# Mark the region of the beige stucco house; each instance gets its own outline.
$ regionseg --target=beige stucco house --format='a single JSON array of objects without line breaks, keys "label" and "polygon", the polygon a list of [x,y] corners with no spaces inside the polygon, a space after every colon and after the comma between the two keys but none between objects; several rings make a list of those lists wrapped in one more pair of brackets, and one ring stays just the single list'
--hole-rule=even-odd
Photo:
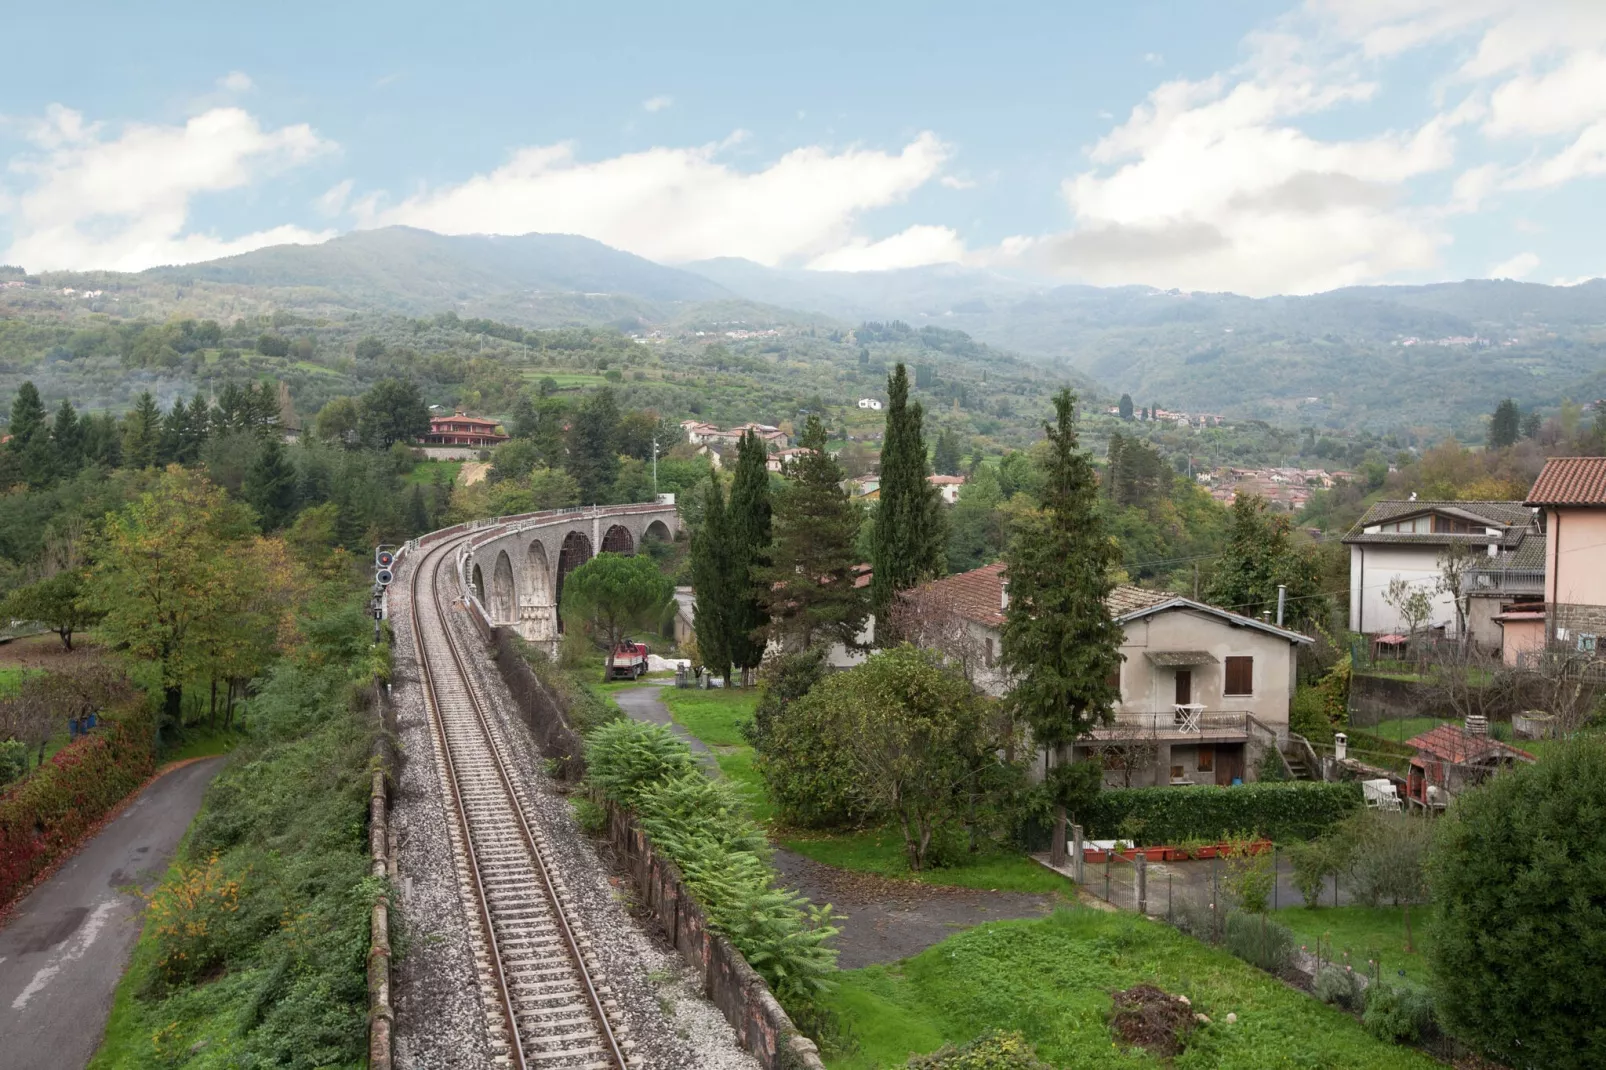
[{"label": "beige stucco house", "polygon": [[[1313,640],[1296,632],[1180,596],[1123,585],[1115,588],[1108,601],[1109,612],[1124,632],[1115,724],[1099,730],[1076,750],[1103,752],[1111,785],[1230,783],[1252,780],[1260,751],[1287,738],[1290,702],[1296,686],[1297,648]],[[1008,604],[1008,582],[1003,563],[927,583],[906,596],[921,627],[919,641],[941,648],[961,662],[979,689],[996,696],[1006,695],[1010,683],[999,663],[1001,633]]]}]

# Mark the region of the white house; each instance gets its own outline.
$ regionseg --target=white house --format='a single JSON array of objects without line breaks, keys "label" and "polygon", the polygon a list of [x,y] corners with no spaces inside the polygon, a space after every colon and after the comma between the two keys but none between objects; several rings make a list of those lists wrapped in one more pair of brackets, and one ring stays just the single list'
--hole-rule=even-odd
[{"label": "white house", "polygon": [[[1287,738],[1290,701],[1296,686],[1297,648],[1314,640],[1300,633],[1176,595],[1123,585],[1113,590],[1107,604],[1113,619],[1124,631],[1114,724],[1094,730],[1093,739],[1075,744],[1077,750],[1105,752],[1111,784],[1229,784],[1253,779],[1261,752]],[[998,659],[1009,594],[1004,564],[997,563],[923,585],[904,595],[910,626],[921,644],[941,649],[963,663],[976,686],[991,695],[1003,696],[1010,684]],[[1139,751],[1147,753],[1142,770],[1121,769],[1119,757]]]},{"label": "white house", "polygon": [[1455,637],[1458,627],[1454,595],[1441,589],[1442,559],[1449,546],[1465,545],[1494,565],[1516,554],[1530,537],[1543,544],[1535,510],[1518,501],[1377,501],[1342,540],[1350,549],[1350,631],[1371,634],[1400,634],[1408,628],[1398,609],[1386,601],[1391,583],[1398,579],[1430,596],[1431,612],[1425,626]]},{"label": "white house", "polygon": [[857,401],[857,407],[864,410],[879,411],[883,408],[883,403],[879,400],[867,397],[861,398]]},{"label": "white house", "polygon": [[960,490],[967,480],[964,476],[950,475],[931,475],[926,477],[928,483],[936,487],[943,501],[951,505],[957,502]]}]

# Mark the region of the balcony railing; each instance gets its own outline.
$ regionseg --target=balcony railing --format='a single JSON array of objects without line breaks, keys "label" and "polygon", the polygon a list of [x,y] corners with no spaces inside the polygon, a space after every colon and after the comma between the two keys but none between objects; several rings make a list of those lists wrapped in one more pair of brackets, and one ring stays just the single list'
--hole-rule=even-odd
[{"label": "balcony railing", "polygon": [[1464,582],[1464,591],[1468,594],[1487,594],[1502,593],[1525,594],[1543,594],[1545,589],[1545,569],[1504,568],[1500,569],[1477,569],[1468,573]]},{"label": "balcony railing", "polygon": [[1272,731],[1246,711],[1201,710],[1192,712],[1191,716],[1175,711],[1155,713],[1134,713],[1118,712],[1113,724],[1096,727],[1092,733],[1095,740],[1108,740],[1140,736],[1151,736],[1178,739],[1192,738],[1217,739],[1229,736],[1246,736],[1258,730]]}]

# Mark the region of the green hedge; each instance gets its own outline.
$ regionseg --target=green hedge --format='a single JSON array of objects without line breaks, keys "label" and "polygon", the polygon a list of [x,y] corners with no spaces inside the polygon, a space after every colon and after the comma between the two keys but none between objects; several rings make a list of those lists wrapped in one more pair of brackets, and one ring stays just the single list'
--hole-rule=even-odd
[{"label": "green hedge", "polygon": [[1135,837],[1145,845],[1168,845],[1190,840],[1216,840],[1240,832],[1253,832],[1277,841],[1306,840],[1319,835],[1361,806],[1363,793],[1357,783],[1254,783],[1226,788],[1208,786],[1113,789],[1101,792],[1089,810],[1080,816],[1089,839],[1124,838],[1129,818],[1143,822]]}]

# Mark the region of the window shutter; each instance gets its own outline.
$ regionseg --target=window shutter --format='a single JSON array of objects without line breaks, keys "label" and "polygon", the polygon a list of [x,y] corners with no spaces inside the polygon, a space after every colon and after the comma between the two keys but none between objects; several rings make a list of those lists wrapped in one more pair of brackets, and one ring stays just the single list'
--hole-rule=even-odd
[{"label": "window shutter", "polygon": [[1225,660],[1225,679],[1224,694],[1230,696],[1245,696],[1253,694],[1253,658],[1249,656],[1227,656]]}]

